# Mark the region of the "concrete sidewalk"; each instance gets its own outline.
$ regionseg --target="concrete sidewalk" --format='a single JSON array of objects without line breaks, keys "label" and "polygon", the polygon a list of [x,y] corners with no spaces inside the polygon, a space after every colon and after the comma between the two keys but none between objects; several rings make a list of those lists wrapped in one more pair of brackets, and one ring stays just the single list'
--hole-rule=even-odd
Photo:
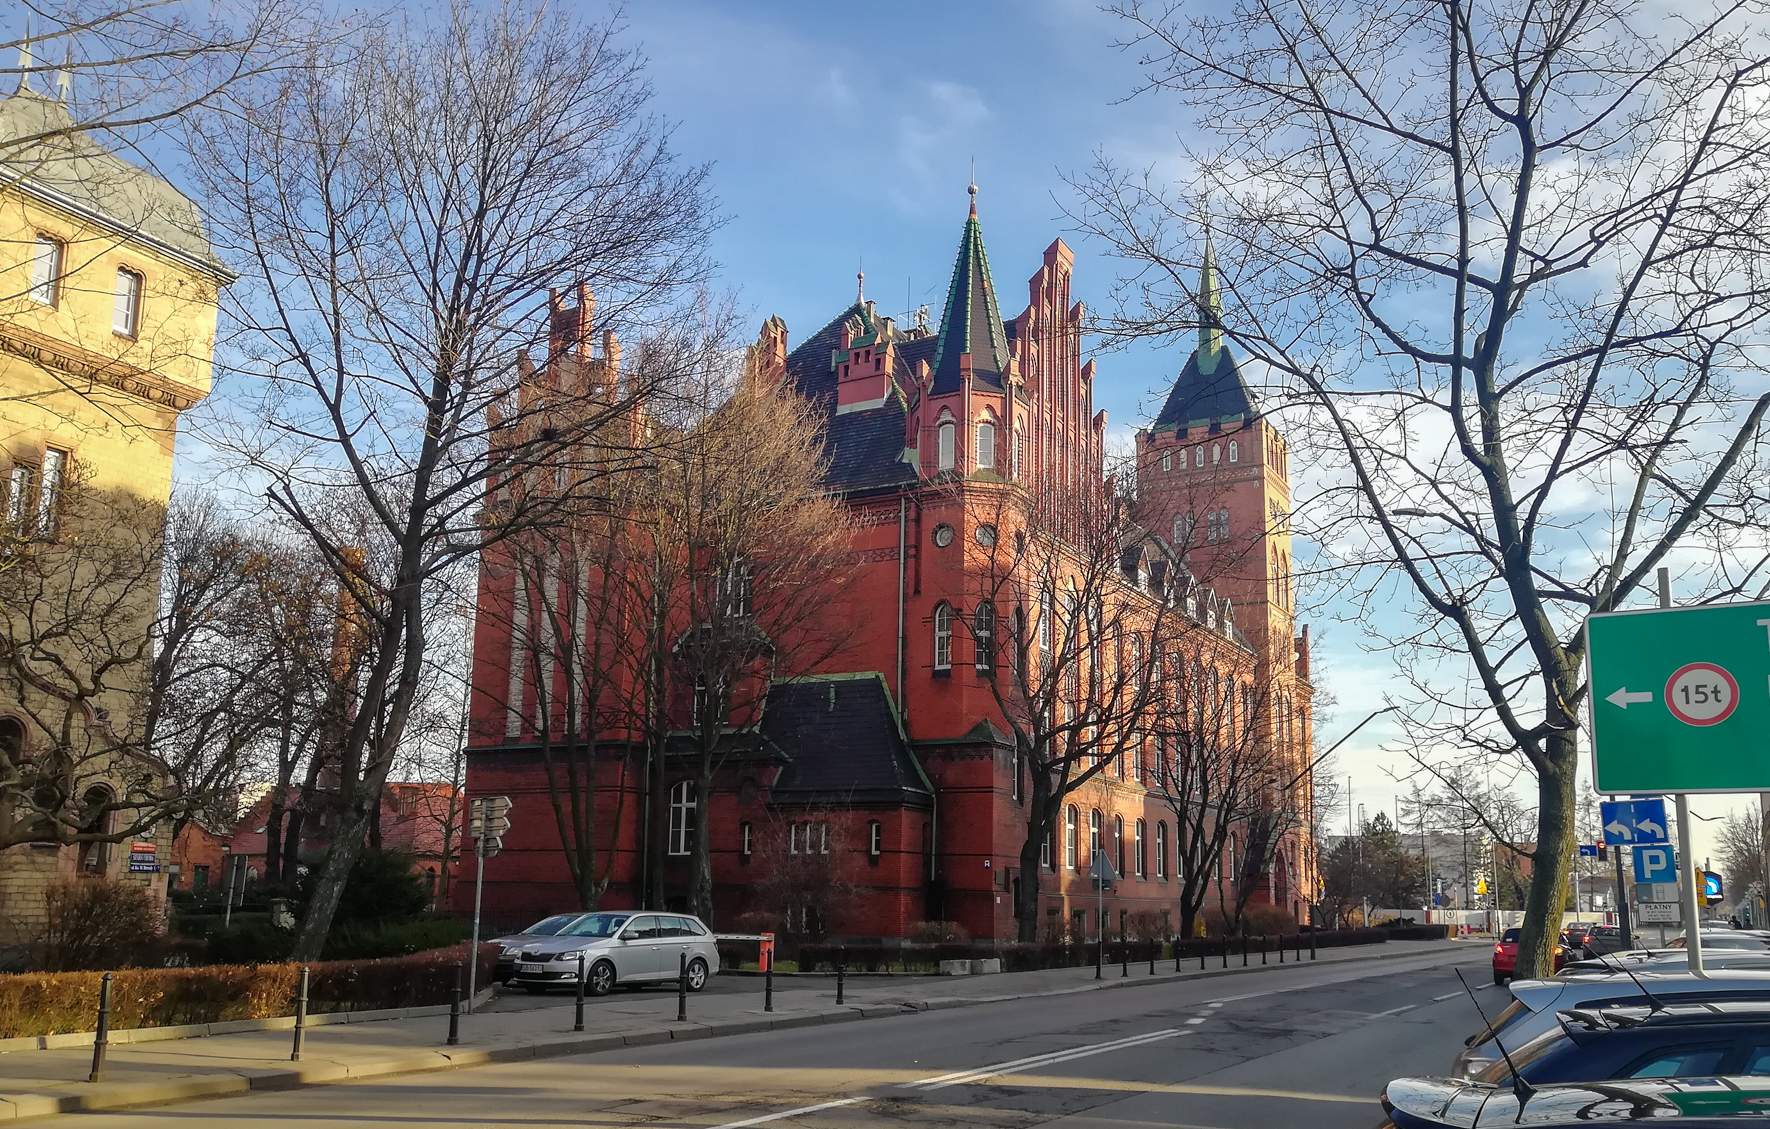
[{"label": "concrete sidewalk", "polygon": [[[561,995],[559,1006],[500,1011],[496,1001],[479,1014],[461,1018],[461,1044],[446,1047],[447,1015],[332,1025],[308,1029],[302,1062],[290,1062],[291,1031],[247,1032],[109,1047],[106,1081],[90,1084],[91,1047],[17,1051],[0,1055],[0,1121],[80,1111],[150,1105],[186,1099],[612,1049],[621,1047],[848,1021],[1031,997],[1253,974],[1281,969],[1275,957],[1263,968],[1256,952],[1245,970],[1237,954],[1226,971],[1215,957],[1201,973],[1195,959],[1176,974],[1172,961],[1159,963],[1152,978],[1147,961],[1122,976],[1120,966],[1107,966],[1104,979],[1095,980],[1093,967],[967,977],[858,977],[848,982],[843,1006],[836,1006],[834,977],[782,977],[776,979],[773,1012],[764,1012],[763,981],[753,978],[754,992],[690,995],[687,1023],[676,1023],[677,997],[667,992],[624,993],[586,1001],[584,1032],[573,1032],[573,1001]],[[1428,940],[1323,950],[1312,967],[1438,954],[1448,961],[1472,956],[1472,946]]]}]

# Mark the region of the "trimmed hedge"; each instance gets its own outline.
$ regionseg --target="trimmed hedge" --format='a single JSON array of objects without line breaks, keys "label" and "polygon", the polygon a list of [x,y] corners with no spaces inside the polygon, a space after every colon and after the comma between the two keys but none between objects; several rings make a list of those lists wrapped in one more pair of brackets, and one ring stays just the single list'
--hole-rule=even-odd
[{"label": "trimmed hedge", "polygon": [[[126,969],[113,974],[111,1026],[115,1029],[170,1026],[293,1015],[301,966],[290,963],[252,966],[225,965],[178,969]],[[309,1011],[314,1013],[422,1006],[449,1002],[454,984],[454,962],[467,959],[467,945],[392,959],[311,963]],[[0,1038],[83,1032],[95,1029],[102,973],[97,972],[0,974]],[[490,984],[498,948],[481,945],[479,955],[479,984]]]},{"label": "trimmed hedge", "polygon": [[[947,944],[866,944],[842,946],[830,944],[801,944],[796,958],[800,972],[833,971],[839,961],[845,961],[849,971],[934,971],[942,960],[1001,958],[1004,971],[1027,971],[1092,965],[1096,959],[1095,944],[991,942]],[[1151,940],[1107,941],[1107,963],[1120,963],[1128,947],[1130,962],[1222,956],[1225,951],[1239,955],[1243,946],[1241,937],[1208,937],[1167,942]],[[1371,928],[1314,932],[1316,947],[1325,948],[1384,943],[1391,939],[1414,939],[1407,930]],[[1263,943],[1271,950],[1309,948],[1309,932],[1248,938],[1249,952],[1259,952]],[[740,954],[735,944],[729,954],[722,945],[722,957],[729,967]],[[1432,938],[1445,936],[1433,926]]]}]

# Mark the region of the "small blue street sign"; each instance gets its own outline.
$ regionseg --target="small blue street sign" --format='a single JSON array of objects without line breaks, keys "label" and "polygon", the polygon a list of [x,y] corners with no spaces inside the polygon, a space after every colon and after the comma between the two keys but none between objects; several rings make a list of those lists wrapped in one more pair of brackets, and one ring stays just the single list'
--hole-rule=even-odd
[{"label": "small blue street sign", "polygon": [[1723,897],[1722,875],[1712,872],[1705,872],[1704,879],[1706,899],[1711,902],[1720,901]]},{"label": "small blue street sign", "polygon": [[1638,846],[1633,850],[1634,872],[1637,883],[1675,883],[1677,879],[1674,852],[1669,846]]},{"label": "small blue street sign", "polygon": [[1663,798],[1601,802],[1600,820],[1606,845],[1664,844],[1669,842]]},{"label": "small blue street sign", "polygon": [[1597,857],[1599,848],[1595,845],[1581,844],[1578,847],[1578,854],[1583,857]]}]

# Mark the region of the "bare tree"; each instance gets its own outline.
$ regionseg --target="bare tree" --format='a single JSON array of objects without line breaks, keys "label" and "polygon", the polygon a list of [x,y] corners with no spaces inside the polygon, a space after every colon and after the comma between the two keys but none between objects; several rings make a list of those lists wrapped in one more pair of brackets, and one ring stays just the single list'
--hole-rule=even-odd
[{"label": "bare tree", "polygon": [[1741,812],[1730,811],[1718,830],[1716,845],[1722,868],[1734,897],[1742,898],[1753,885],[1764,891],[1766,878],[1765,861],[1770,855],[1770,834],[1758,807],[1752,806]]},{"label": "bare tree", "polygon": [[634,510],[635,526],[643,530],[653,567],[630,573],[642,587],[638,603],[653,610],[650,701],[661,704],[650,731],[656,766],[664,763],[663,717],[684,718],[692,747],[688,755],[694,794],[689,901],[694,912],[711,921],[714,910],[709,816],[715,776],[734,746],[738,728],[755,723],[772,679],[810,672],[842,651],[849,639],[843,607],[850,580],[851,521],[846,510],[826,492],[821,409],[788,387],[774,385],[751,368],[733,388],[729,373],[712,373],[678,404],[685,416],[661,429],[653,454],[657,466]]},{"label": "bare tree", "polygon": [[[548,485],[582,440],[676,381],[680,363],[704,364],[697,320],[673,308],[693,296],[708,272],[702,249],[713,220],[702,168],[678,164],[662,126],[647,115],[643,59],[620,43],[614,17],[588,23],[526,3],[484,13],[459,0],[428,29],[371,34],[351,52],[315,48],[311,67],[235,95],[238,113],[203,130],[193,143],[222,249],[244,276],[228,293],[235,364],[266,393],[248,425],[221,439],[270,480],[269,497],[319,548],[365,618],[356,710],[339,738],[344,781],[339,832],[316,880],[294,951],[299,958],[318,954],[424,681],[428,639],[450,572],[500,540],[551,521],[562,501],[628,464],[581,467],[562,490]],[[593,327],[639,333],[651,340],[557,425],[526,426],[550,407],[521,397],[523,348],[543,342],[554,359],[588,364]],[[549,293],[580,284],[575,311]]]},{"label": "bare tree", "polygon": [[[1587,614],[1625,607],[1676,549],[1707,550],[1686,589],[1711,600],[1765,591],[1762,443],[1770,401],[1756,356],[1770,308],[1761,280],[1770,256],[1770,122],[1754,109],[1765,88],[1770,49],[1748,6],[1726,1],[1681,6],[1650,20],[1625,0],[1567,5],[1376,2],[1323,10],[1300,4],[1265,4],[1187,16],[1175,2],[1117,4],[1143,59],[1145,96],[1180,95],[1208,138],[1187,155],[1196,175],[1180,186],[1104,158],[1080,183],[1076,218],[1130,261],[1116,332],[1156,336],[1194,327],[1188,250],[1207,221],[1229,266],[1227,331],[1265,367],[1308,425],[1300,439],[1322,477],[1317,499],[1300,507],[1321,568],[1338,570],[1357,616],[1405,672],[1412,744],[1432,755],[1510,759],[1534,774],[1538,801],[1520,976],[1550,969],[1572,851]],[[1393,582],[1414,597],[1412,626],[1385,607]]]}]

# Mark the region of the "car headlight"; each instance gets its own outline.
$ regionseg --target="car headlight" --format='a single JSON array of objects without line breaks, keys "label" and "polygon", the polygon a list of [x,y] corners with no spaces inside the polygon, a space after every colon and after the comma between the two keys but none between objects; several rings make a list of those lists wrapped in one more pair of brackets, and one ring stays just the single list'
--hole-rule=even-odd
[{"label": "car headlight", "polygon": [[519,955],[520,950],[516,947],[505,947],[501,949],[500,956],[503,958],[513,958]]},{"label": "car headlight", "polygon": [[557,961],[575,961],[587,957],[588,953],[584,950],[570,952],[558,954],[551,959]]}]

